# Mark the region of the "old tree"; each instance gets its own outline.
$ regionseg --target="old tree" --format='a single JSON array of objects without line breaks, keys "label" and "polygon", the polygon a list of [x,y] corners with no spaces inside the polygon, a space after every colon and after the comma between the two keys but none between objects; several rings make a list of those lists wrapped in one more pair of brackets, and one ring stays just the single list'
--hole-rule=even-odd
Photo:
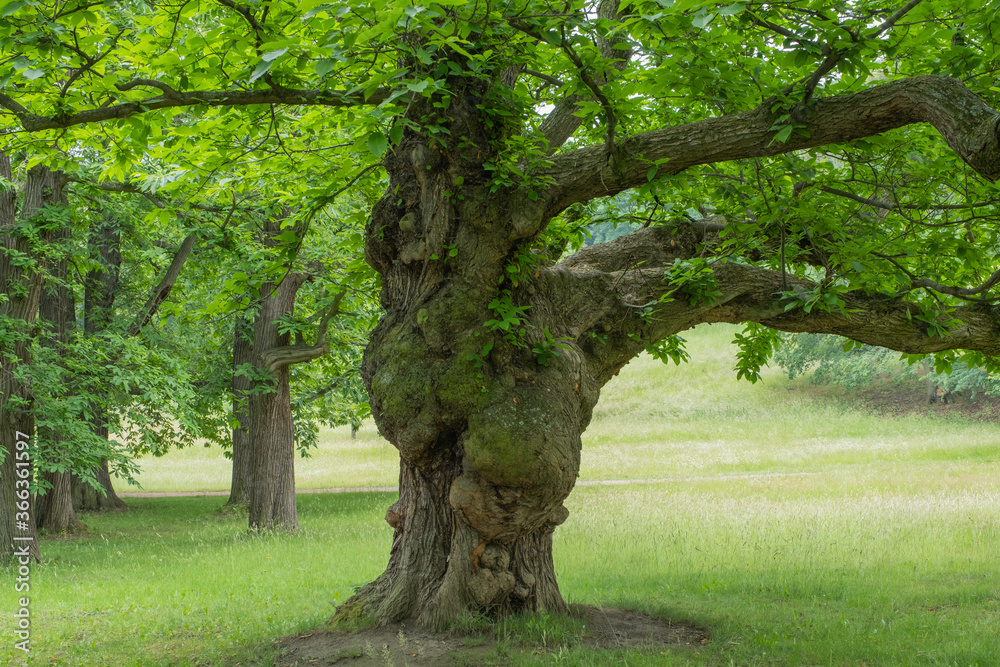
[{"label": "old tree", "polygon": [[[264,169],[293,172],[296,156],[313,152],[343,163],[343,177],[308,195],[320,201],[349,185],[365,164],[380,161],[387,185],[365,228],[365,259],[380,273],[383,315],[368,344],[363,370],[377,427],[400,452],[400,498],[386,513],[396,533],[387,569],[339,611],[440,627],[463,610],[564,609],[552,564],[552,537],[578,473],[582,437],[603,384],[644,349],[666,359],[684,356],[679,332],[704,322],[749,323],[740,338],[739,372],[754,380],[774,341],[774,330],[828,332],[912,354],[937,352],[939,365],[961,356],[987,365],[1000,351],[999,295],[1000,117],[991,105],[998,89],[1000,18],[997,3],[791,0],[783,3],[650,0],[467,2],[305,2],[217,0],[95,3],[6,2],[0,99],[9,151],[27,145],[54,161],[78,142],[104,142],[109,179],[141,172],[143,153],[197,155],[209,167],[269,150]],[[594,219],[636,223],[633,233],[576,251],[581,230]],[[246,141],[252,122],[270,128]]]}]

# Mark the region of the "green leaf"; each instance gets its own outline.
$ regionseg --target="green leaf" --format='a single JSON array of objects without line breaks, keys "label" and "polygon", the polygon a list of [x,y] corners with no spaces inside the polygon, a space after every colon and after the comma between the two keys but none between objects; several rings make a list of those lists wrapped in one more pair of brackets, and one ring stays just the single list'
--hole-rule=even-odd
[{"label": "green leaf", "polygon": [[794,129],[792,125],[787,125],[782,128],[775,136],[774,141],[781,143],[787,142],[791,135]]},{"label": "green leaf", "polygon": [[27,4],[27,2],[23,0],[19,0],[8,4],[4,6],[2,10],[0,10],[0,16],[5,17],[10,15],[25,7]]},{"label": "green leaf", "polygon": [[745,11],[745,5],[740,3],[735,3],[722,8],[717,10],[720,15],[727,16],[734,16],[740,14]]},{"label": "green leaf", "polygon": [[30,80],[35,80],[44,76],[45,70],[33,68],[30,68],[23,71],[22,74],[24,77]]},{"label": "green leaf", "polygon": [[333,59],[324,59],[316,63],[316,74],[321,77],[326,76],[329,72],[333,70],[337,63],[337,61]]},{"label": "green leaf", "polygon": [[376,157],[381,157],[386,151],[388,144],[387,137],[381,133],[371,133],[367,139],[367,146],[372,155]]},{"label": "green leaf", "polygon": [[696,27],[701,29],[705,29],[714,18],[716,14],[712,13],[708,13],[700,16],[695,16],[692,20],[692,24]]},{"label": "green leaf", "polygon": [[253,83],[269,71],[274,61],[268,61],[262,60],[256,67],[248,80],[251,83]]},{"label": "green leaf", "polygon": [[397,123],[390,128],[388,135],[391,142],[398,145],[401,140],[404,132],[404,127],[401,123]]},{"label": "green leaf", "polygon": [[271,62],[288,52],[289,49],[287,47],[271,51],[261,56],[262,61]]}]

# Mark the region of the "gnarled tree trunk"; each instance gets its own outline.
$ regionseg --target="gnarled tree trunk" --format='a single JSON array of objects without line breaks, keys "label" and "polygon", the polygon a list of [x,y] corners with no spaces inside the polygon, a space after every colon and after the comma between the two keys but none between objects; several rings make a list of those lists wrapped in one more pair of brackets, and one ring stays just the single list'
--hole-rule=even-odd
[{"label": "gnarled tree trunk", "polygon": [[[484,165],[493,155],[490,132],[479,109],[486,91],[484,85],[456,80],[450,107],[452,145],[436,145],[426,137],[410,132],[388,157],[389,193],[376,207],[367,231],[366,260],[382,274],[382,303],[387,312],[373,334],[362,365],[373,414],[381,433],[401,452],[400,498],[386,516],[396,533],[388,567],[377,580],[359,590],[339,613],[368,613],[383,622],[409,621],[440,628],[464,611],[566,609],[555,580],[551,548],[552,532],[569,514],[562,503],[573,487],[579,468],[582,430],[587,426],[599,390],[577,348],[538,362],[530,347],[545,338],[543,326],[517,326],[508,340],[483,323],[502,317],[497,285],[522,250],[525,262],[534,259],[522,245],[540,229],[541,207],[526,196],[491,193]],[[546,311],[543,293],[529,311],[540,324]],[[429,111],[414,102],[414,118]],[[451,257],[445,245],[454,246],[458,253]],[[518,291],[511,281],[503,287]]]}]

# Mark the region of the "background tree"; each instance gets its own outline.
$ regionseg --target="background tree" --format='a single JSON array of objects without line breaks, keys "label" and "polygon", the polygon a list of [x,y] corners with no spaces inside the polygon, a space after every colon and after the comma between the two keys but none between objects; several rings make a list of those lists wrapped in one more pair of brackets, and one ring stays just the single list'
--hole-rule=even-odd
[{"label": "background tree", "polygon": [[896,386],[898,391],[906,392],[918,377],[923,380],[927,402],[949,402],[954,394],[966,392],[974,399],[977,395],[1000,396],[1000,379],[987,368],[972,366],[962,361],[950,362],[942,366],[942,372],[936,372],[927,359],[922,363],[916,363],[920,359],[899,354],[887,349],[855,344],[837,336],[806,334],[794,334],[784,338],[773,359],[786,371],[790,379],[805,374],[813,384],[833,384],[850,391],[867,387],[880,382]]},{"label": "background tree", "polygon": [[[2,71],[17,87],[0,96],[10,124],[54,145],[85,139],[92,123],[115,128],[119,144],[104,173],[117,179],[142,153],[196,148],[205,168],[308,140],[330,150],[335,130],[348,156],[327,187],[305,189],[302,197],[319,203],[356,180],[365,152],[380,158],[389,183],[365,230],[365,258],[381,276],[382,319],[371,335],[362,369],[379,431],[401,452],[400,499],[386,514],[396,533],[387,569],[340,610],[440,627],[464,611],[565,610],[552,565],[551,542],[579,468],[580,439],[603,385],[630,359],[648,348],[664,358],[683,358],[676,334],[701,322],[745,322],[737,373],[754,380],[777,339],[774,330],[832,333],[914,354],[972,350],[970,362],[998,354],[996,180],[1000,175],[998,113],[989,104],[996,81],[997,6],[867,0],[848,4],[607,1],[553,6],[543,2],[325,5],[210,3],[133,7],[45,6],[43,20],[14,9],[3,34],[10,52]],[[650,222],[641,230],[551,261],[592,201],[634,189]],[[198,122],[171,133],[171,118],[195,106]],[[28,25],[57,36],[40,47]],[[312,106],[293,117],[281,115],[285,106]]]}]

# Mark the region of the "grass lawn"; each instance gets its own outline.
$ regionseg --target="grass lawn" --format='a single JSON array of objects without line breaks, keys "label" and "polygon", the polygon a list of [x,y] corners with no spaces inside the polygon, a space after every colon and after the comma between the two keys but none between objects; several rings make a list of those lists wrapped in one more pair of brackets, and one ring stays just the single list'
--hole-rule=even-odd
[{"label": "grass lawn", "polygon": [[[611,653],[571,647],[542,655],[514,648],[513,664],[750,665],[1000,665],[1000,428],[995,424],[923,415],[886,419],[799,379],[791,383],[774,370],[758,385],[735,382],[729,341],[735,328],[715,326],[690,333],[691,364],[678,368],[639,358],[606,387],[585,439],[581,485],[569,498],[570,518],[555,535],[555,561],[564,596],[571,602],[626,607],[703,626],[712,637],[704,647]],[[44,561],[31,569],[32,665],[203,665],[270,664],[275,638],[323,626],[338,601],[382,571],[392,534],[382,518],[395,493],[302,494],[298,499],[302,532],[294,536],[246,537],[244,517],[216,513],[224,499],[215,497],[131,499],[129,513],[85,516],[91,532],[80,538],[48,538],[42,542]],[[394,485],[395,453],[369,426],[352,442],[346,429],[324,433],[317,453],[296,463],[299,487]],[[145,461],[141,483],[146,491],[227,490],[228,463],[217,450],[196,448]],[[0,664],[21,664],[12,633],[5,629]],[[15,610],[14,573],[7,572],[0,596],[4,609]]]}]

